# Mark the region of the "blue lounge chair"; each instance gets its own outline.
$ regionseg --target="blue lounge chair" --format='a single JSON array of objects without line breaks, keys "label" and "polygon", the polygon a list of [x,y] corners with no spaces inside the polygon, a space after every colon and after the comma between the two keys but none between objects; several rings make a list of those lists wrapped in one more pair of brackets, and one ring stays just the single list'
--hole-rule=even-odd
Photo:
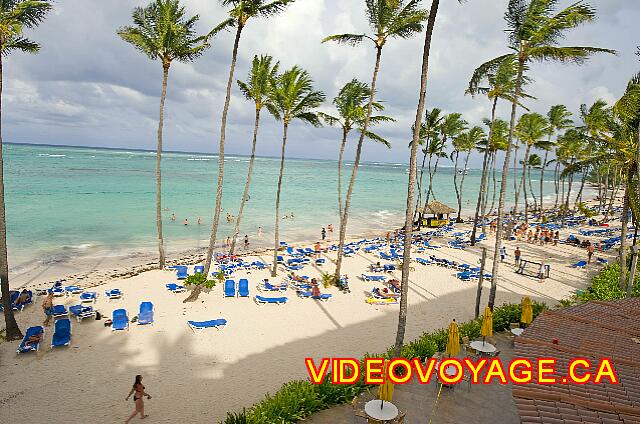
[{"label": "blue lounge chair", "polygon": [[225,281],[224,290],[224,297],[226,298],[230,297],[234,297],[236,296],[236,292],[235,285],[236,285],[235,280],[227,280]]},{"label": "blue lounge chair", "polygon": [[320,258],[315,260],[315,264],[319,266],[324,265],[326,261],[324,258]]},{"label": "blue lounge chair", "polygon": [[304,267],[301,265],[294,265],[290,266],[286,266],[286,269],[290,271],[298,271],[303,269]]},{"label": "blue lounge chair", "polygon": [[277,258],[277,263],[282,264],[284,264],[284,260],[283,256],[278,255]]},{"label": "blue lounge chair", "polygon": [[364,281],[385,282],[387,277],[382,275],[369,275],[363,274],[362,273],[361,277]]},{"label": "blue lounge chair", "polygon": [[69,285],[64,288],[67,293],[70,294],[79,294],[83,292],[83,289],[77,286],[73,285]]},{"label": "blue lounge chair", "polygon": [[264,269],[268,266],[266,264],[260,261],[256,261],[252,263],[252,267],[253,267],[260,270]]},{"label": "blue lounge chair", "polygon": [[177,293],[184,292],[185,290],[184,286],[175,284],[176,283],[168,283],[167,285],[166,283],[166,288],[173,293]]},{"label": "blue lounge chair", "polygon": [[86,318],[95,318],[97,312],[90,306],[74,305],[68,308],[70,312],[76,319],[79,322]]},{"label": "blue lounge chair", "polygon": [[258,305],[271,304],[283,305],[283,304],[287,303],[288,299],[287,297],[269,298],[258,295],[254,297],[255,301]]},{"label": "blue lounge chair", "polygon": [[71,321],[67,318],[56,320],[54,327],[54,333],[52,337],[51,348],[57,347],[68,346],[70,342],[71,336]]},{"label": "blue lounge chair", "polygon": [[225,327],[227,323],[227,319],[217,319],[215,320],[211,320],[199,322],[197,321],[188,321],[188,325],[194,333],[198,334],[206,329],[210,328],[214,328],[218,330]]},{"label": "blue lounge chair", "polygon": [[608,259],[603,258],[599,257],[598,256],[597,261],[598,263],[603,264],[607,264],[609,263]]},{"label": "blue lounge chair", "polygon": [[198,265],[200,266],[194,266],[194,273],[199,274],[197,273],[204,274],[204,266],[202,265]]},{"label": "blue lounge chair", "polygon": [[123,295],[122,291],[118,288],[114,288],[114,289],[107,290],[105,291],[105,295],[109,300],[120,299]]},{"label": "blue lounge chair", "polygon": [[58,286],[54,285],[49,291],[51,294],[52,292],[55,297],[60,297],[65,295],[65,289],[60,285]]},{"label": "blue lounge chair", "polygon": [[298,296],[302,298],[310,298],[316,300],[327,301],[332,298],[332,294],[321,294],[318,296],[312,296],[312,295],[311,291],[308,291],[304,292],[298,292]]},{"label": "blue lounge chair", "polygon": [[16,353],[24,353],[36,351],[39,349],[40,342],[34,343],[28,343],[29,338],[33,336],[40,335],[40,339],[41,341],[44,334],[44,328],[41,326],[36,326],[32,327],[29,327],[26,331],[23,339]]},{"label": "blue lounge chair", "polygon": [[142,325],[153,324],[154,320],[153,304],[150,302],[141,302],[138,317],[138,322],[137,320],[138,325]]},{"label": "blue lounge chair", "polygon": [[238,283],[238,297],[244,298],[248,298],[249,296],[249,283],[247,279],[240,279]]},{"label": "blue lounge chair", "polygon": [[129,321],[127,313],[125,309],[115,309],[112,314],[112,331],[120,331],[129,329]]},{"label": "blue lounge chair", "polygon": [[587,261],[582,260],[570,266],[573,268],[583,268],[587,265]]},{"label": "blue lounge chair", "polygon": [[52,315],[54,319],[68,316],[68,312],[66,307],[63,305],[54,305],[52,309]]},{"label": "blue lounge chair", "polygon": [[94,303],[96,302],[97,294],[96,292],[84,292],[80,295],[80,299],[81,303]]},{"label": "blue lounge chair", "polygon": [[176,268],[177,274],[176,278],[179,280],[186,279],[188,275],[187,269],[186,265],[185,267],[178,267]]},{"label": "blue lounge chair", "polygon": [[267,281],[266,281],[261,285],[261,289],[267,291],[272,291],[270,292],[277,291],[286,291],[287,287],[287,283],[283,283],[277,286],[272,285],[272,284]]},{"label": "blue lounge chair", "polygon": [[392,264],[387,264],[383,265],[384,272],[391,272],[396,270],[396,265]]}]

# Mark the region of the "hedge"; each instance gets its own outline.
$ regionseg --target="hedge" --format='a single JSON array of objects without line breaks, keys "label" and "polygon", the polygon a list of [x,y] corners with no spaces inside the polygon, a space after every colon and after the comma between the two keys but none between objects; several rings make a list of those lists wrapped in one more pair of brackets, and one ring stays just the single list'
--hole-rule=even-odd
[{"label": "hedge", "polygon": [[[611,300],[622,299],[626,297],[626,290],[622,290],[619,285],[620,269],[619,262],[606,266],[593,278],[591,284],[586,290],[578,292],[575,297],[575,301],[585,301],[594,300],[607,301]],[[636,297],[640,296],[640,274],[636,274],[632,290],[632,296]]]},{"label": "hedge", "polygon": [[[227,413],[227,418],[220,424],[258,424],[266,422],[276,424],[293,424],[315,412],[337,405],[351,402],[353,398],[364,391],[368,387],[364,384],[362,376],[354,385],[335,385],[331,383],[331,377],[329,372],[322,384],[314,385],[307,380],[298,380],[285,383],[274,395],[267,394],[264,399],[247,410]],[[447,339],[447,329],[442,329],[429,333],[425,333],[417,339],[404,345],[400,357],[409,358],[419,358],[430,357],[436,352],[445,350]],[[493,316],[493,327],[496,332],[503,331],[509,328],[510,323],[520,321],[521,311],[521,304],[504,304],[494,309]],[[460,336],[466,336],[472,339],[480,337],[481,319],[459,323]],[[543,303],[533,302],[533,316],[537,316],[547,306]],[[365,355],[361,362],[367,357],[382,357],[389,358],[393,357],[394,349],[392,345],[384,355]]]}]

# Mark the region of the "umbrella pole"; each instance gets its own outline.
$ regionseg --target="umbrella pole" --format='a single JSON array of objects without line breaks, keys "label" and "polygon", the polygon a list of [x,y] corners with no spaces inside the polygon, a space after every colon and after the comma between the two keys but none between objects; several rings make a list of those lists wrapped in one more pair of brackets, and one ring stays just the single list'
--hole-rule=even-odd
[{"label": "umbrella pole", "polygon": [[382,399],[381,406],[381,411],[383,409],[384,403],[384,399]]}]

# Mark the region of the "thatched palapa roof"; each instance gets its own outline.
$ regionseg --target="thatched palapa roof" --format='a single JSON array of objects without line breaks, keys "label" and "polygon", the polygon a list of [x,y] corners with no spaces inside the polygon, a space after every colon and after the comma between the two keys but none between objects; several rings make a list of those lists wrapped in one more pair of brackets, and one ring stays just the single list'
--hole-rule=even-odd
[{"label": "thatched palapa roof", "polygon": [[[427,205],[425,212],[426,213],[439,215],[440,214],[448,214],[455,213],[456,210],[438,201],[433,201]],[[422,210],[419,211],[422,213]]]}]

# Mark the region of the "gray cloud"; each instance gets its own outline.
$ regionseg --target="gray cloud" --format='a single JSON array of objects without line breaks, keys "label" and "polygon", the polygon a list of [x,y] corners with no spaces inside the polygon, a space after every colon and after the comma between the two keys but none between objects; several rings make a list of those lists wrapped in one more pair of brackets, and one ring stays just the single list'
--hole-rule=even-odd
[{"label": "gray cloud", "polygon": [[[146,1],[57,0],[55,10],[43,25],[27,34],[42,43],[42,52],[36,56],[16,54],[5,61],[4,129],[6,141],[154,149],[162,68],[136,51],[116,36],[117,28],[130,22],[131,9]],[[369,83],[375,51],[368,45],[351,47],[319,43],[324,36],[340,32],[368,32],[361,0],[298,0],[283,14],[269,20],[255,20],[244,30],[235,79],[244,79],[254,54],[270,53],[286,67],[297,64],[307,69],[330,101],[342,85],[354,77]],[[635,50],[640,41],[635,30],[640,17],[637,1],[609,0],[598,5],[599,21],[570,33],[566,44],[594,45],[619,50],[619,56],[599,56],[582,67],[554,64],[535,64],[530,71],[535,81],[528,90],[539,99],[528,106],[544,113],[553,104],[564,103],[576,112],[580,103],[590,103],[601,97],[611,102],[622,93],[628,79],[639,68]],[[464,92],[469,76],[477,65],[506,51],[503,15],[507,0],[473,0],[460,5],[454,0],[443,1],[434,36],[427,106],[462,112],[473,125],[489,114],[489,105],[486,99],[465,97]],[[220,118],[234,34],[224,33],[213,40],[212,48],[193,64],[176,63],[171,69],[167,107],[165,145],[167,150],[217,152]],[[409,130],[415,115],[423,39],[421,35],[412,40],[391,40],[384,50],[378,92],[387,107],[386,113],[397,118],[397,123],[378,128],[395,145],[391,151],[373,143],[367,145],[364,155],[366,160],[406,162]],[[331,128],[314,129],[298,124],[292,126],[288,155],[302,157],[336,158],[338,131]],[[248,154],[253,120],[253,108],[234,88],[228,130],[228,153]],[[200,30],[204,33],[226,17],[218,2],[209,0],[185,0],[188,11],[201,15]],[[258,154],[277,155],[281,136],[280,124],[264,114]],[[504,105],[499,109],[503,117],[508,115],[508,107]]]}]

